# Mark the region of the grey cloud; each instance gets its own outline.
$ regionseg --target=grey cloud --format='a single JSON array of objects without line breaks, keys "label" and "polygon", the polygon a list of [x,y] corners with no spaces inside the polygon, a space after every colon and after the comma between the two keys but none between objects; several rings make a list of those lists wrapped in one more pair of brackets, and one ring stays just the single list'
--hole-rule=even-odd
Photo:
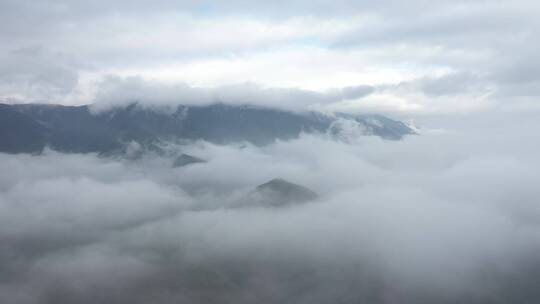
[{"label": "grey cloud", "polygon": [[253,83],[245,83],[211,88],[193,87],[183,83],[169,84],[157,81],[147,81],[139,77],[130,77],[124,78],[109,76],[99,86],[93,106],[94,111],[98,111],[116,106],[122,106],[134,102],[139,102],[144,106],[162,106],[183,104],[188,105],[201,105],[219,102],[219,103],[243,105],[255,105],[297,111],[306,111],[317,106],[323,106],[336,102],[360,98],[370,94],[375,90],[372,86],[363,85],[334,89],[321,93],[313,91],[290,88],[266,88]]},{"label": "grey cloud", "polygon": [[[412,19],[410,15],[396,15],[390,20],[381,19],[358,29],[336,41],[336,45],[346,45],[365,44],[372,45],[380,43],[393,44],[398,43],[438,45],[457,47],[457,43],[469,42],[465,45],[460,46],[465,48],[476,47],[488,47],[497,41],[501,41],[515,33],[527,30],[530,25],[527,18],[518,18],[527,16],[529,14],[516,10],[516,6],[505,7],[500,3],[478,5],[478,2],[464,5],[427,7],[416,19]],[[502,14],[504,9],[513,13],[508,15]],[[483,37],[483,41],[473,41],[480,36]]]},{"label": "grey cloud", "polygon": [[[30,1],[2,1],[0,12],[4,25],[0,31],[1,46],[0,63],[3,73],[0,94],[43,100],[67,94],[77,86],[77,75],[86,72],[98,73],[161,66],[181,62],[191,62],[196,59],[222,59],[232,55],[257,54],[312,44],[320,48],[336,54],[353,50],[367,56],[366,62],[373,62],[375,68],[388,66],[409,69],[413,72],[417,69],[444,68],[453,71],[469,71],[473,74],[488,77],[491,85],[501,92],[501,98],[494,96],[496,102],[511,102],[512,97],[534,99],[539,94],[530,83],[538,78],[535,58],[538,48],[533,40],[540,28],[535,13],[539,7],[534,1],[429,1],[419,0],[402,3],[391,1],[285,1],[270,2],[264,1],[229,1],[222,3],[202,1],[143,1],[107,1],[57,1],[45,3]],[[273,28],[295,18],[314,17],[318,22],[329,21],[330,25],[337,20],[344,21],[345,29],[325,36],[311,33],[302,33],[294,37],[286,35],[257,40],[258,35],[242,40],[227,32],[230,36],[219,34],[217,38],[197,40],[200,35],[192,34],[202,26],[197,23],[185,33],[170,32],[170,28],[186,28],[186,19],[178,20],[170,16],[181,16],[207,24],[224,17],[263,22]],[[28,57],[14,53],[15,49],[23,49],[37,45],[48,51]],[[145,35],[140,35],[141,29],[156,28]],[[470,79],[482,87],[484,79]],[[237,84],[248,79],[234,79]],[[151,36],[150,41],[143,40],[144,36]]]},{"label": "grey cloud", "polygon": [[446,95],[463,94],[468,93],[472,90],[474,90],[476,85],[479,83],[478,78],[474,75],[470,73],[462,72],[464,73],[455,73],[438,78],[432,79],[424,79],[421,85],[422,91],[429,95]]},{"label": "grey cloud", "polygon": [[54,53],[40,47],[28,47],[19,49],[13,50],[3,56],[0,54],[0,70],[2,70],[2,75],[0,75],[0,94],[12,95],[16,96],[22,94],[35,100],[46,100],[53,98],[57,95],[63,95],[72,92],[78,84],[78,73],[76,68],[65,55],[58,53]]},{"label": "grey cloud", "polygon": [[[429,133],[433,121],[425,121],[425,135],[388,143],[377,138],[361,137],[349,145],[313,135],[260,148],[248,145],[220,146],[202,142],[186,145],[167,144],[164,155],[147,154],[136,160],[101,158],[94,155],[69,155],[48,151],[41,155],[0,155],[0,170],[11,174],[0,176],[0,239],[3,245],[0,251],[0,299],[5,303],[89,303],[95,300],[120,303],[226,302],[245,303],[257,302],[331,303],[340,300],[346,303],[365,301],[380,303],[454,302],[493,301],[520,302],[522,294],[528,301],[540,297],[533,283],[540,277],[538,266],[540,211],[537,206],[539,176],[537,114],[529,114],[505,120],[498,116],[472,115],[446,126],[436,119],[436,125],[451,130],[445,133]],[[228,204],[260,184],[275,177],[282,177],[316,190],[320,196],[317,201],[284,209],[244,208],[228,209]],[[209,162],[181,168],[172,168],[169,153],[179,151],[199,156]],[[200,191],[183,191],[195,187]]]},{"label": "grey cloud", "polygon": [[[419,10],[417,15],[413,17],[407,13],[387,15],[370,23],[361,26],[337,39],[334,44],[334,48],[371,48],[375,49],[396,48],[404,52],[403,56],[397,55],[388,59],[396,64],[446,67],[463,75],[460,71],[468,71],[483,77],[469,80],[472,87],[481,86],[487,81],[495,89],[505,93],[508,97],[537,96],[537,90],[524,90],[517,92],[512,89],[518,82],[522,85],[537,79],[538,71],[535,58],[537,51],[537,44],[531,42],[540,30],[540,26],[536,17],[537,5],[529,1],[510,2],[500,1],[498,2],[476,2],[445,6],[441,4],[434,7],[428,6]],[[494,97],[495,101],[511,103],[509,99],[501,100]],[[428,54],[417,56],[415,52],[427,51]]]},{"label": "grey cloud", "polygon": [[493,85],[489,78],[478,75],[468,71],[460,71],[458,72],[454,72],[438,77],[424,77],[413,80],[400,83],[396,85],[384,85],[377,88],[380,91],[398,91],[403,90],[411,92],[420,92],[430,97],[435,98],[441,96],[477,95],[486,94],[489,90],[490,85]]},{"label": "grey cloud", "polygon": [[[368,1],[354,1],[350,0],[330,1],[307,1],[303,0],[270,2],[264,1],[248,1],[236,0],[225,3],[210,1],[193,1],[189,0],[171,1],[150,1],[146,0],[109,2],[105,1],[56,1],[47,5],[30,1],[15,1],[9,0],[3,2],[4,8],[10,11],[14,11],[26,17],[32,17],[41,15],[45,17],[57,17],[90,16],[119,13],[150,13],[174,10],[179,11],[190,11],[201,14],[214,14],[218,13],[227,14],[250,14],[271,17],[283,17],[300,14],[311,15],[326,15],[331,14],[346,15],[355,14],[366,10],[414,13],[419,7],[432,8],[441,5],[447,6],[457,2],[445,1],[435,4],[431,1],[417,0],[407,5],[390,1],[382,1],[375,3]],[[471,3],[471,1],[458,1],[462,3]],[[283,7],[287,4],[287,10]]]},{"label": "grey cloud", "polygon": [[506,54],[506,60],[498,64],[500,68],[491,75],[492,78],[503,85],[507,85],[511,86],[517,84],[526,84],[540,81],[540,65],[536,60],[532,60],[540,50],[540,45],[530,44],[525,48],[519,48],[517,44],[513,46],[512,54]]},{"label": "grey cloud", "polygon": [[344,100],[360,98],[370,94],[374,92],[375,90],[372,86],[362,85],[364,86],[346,87],[342,88],[340,93],[343,97],[341,98]]}]

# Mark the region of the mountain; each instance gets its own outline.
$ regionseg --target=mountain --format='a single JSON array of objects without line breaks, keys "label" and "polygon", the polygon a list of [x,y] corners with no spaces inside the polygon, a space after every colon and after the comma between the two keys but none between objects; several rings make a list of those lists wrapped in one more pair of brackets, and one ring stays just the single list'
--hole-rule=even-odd
[{"label": "mountain", "polygon": [[317,194],[313,191],[307,188],[297,184],[295,184],[280,178],[276,178],[269,181],[256,187],[256,193],[264,198],[264,200],[273,206],[277,206],[288,205],[294,203],[301,203],[311,201],[317,199]]},{"label": "mountain", "polygon": [[305,187],[280,178],[276,178],[256,187],[251,191],[232,204],[230,207],[237,208],[263,207],[268,208],[277,208],[310,202],[318,198],[318,195],[312,190]]},{"label": "mountain", "polygon": [[0,103],[0,152],[18,153],[23,152],[39,152],[46,146],[64,152],[89,152],[108,153],[121,149],[126,143],[135,141],[144,145],[150,145],[162,140],[203,140],[220,144],[244,141],[257,145],[264,145],[278,140],[286,140],[296,138],[303,132],[311,133],[316,132],[337,135],[343,133],[344,128],[356,127],[365,135],[375,135],[386,139],[397,140],[415,132],[403,123],[378,115],[364,115],[356,116],[340,114],[333,116],[313,112],[305,113],[296,113],[259,107],[216,104],[201,106],[178,106],[170,111],[147,108],[134,103],[127,106],[97,113],[93,113],[90,106],[70,106],[31,104],[8,105]]},{"label": "mountain", "polygon": [[13,107],[8,105],[0,104],[0,151],[11,153],[25,152],[29,153],[41,151],[46,143],[46,139],[49,133],[49,129],[44,125],[39,123],[32,117],[19,112]]},{"label": "mountain", "polygon": [[187,166],[192,164],[201,163],[205,163],[206,161],[200,158],[190,155],[186,154],[182,154],[176,158],[173,163],[173,168]]}]

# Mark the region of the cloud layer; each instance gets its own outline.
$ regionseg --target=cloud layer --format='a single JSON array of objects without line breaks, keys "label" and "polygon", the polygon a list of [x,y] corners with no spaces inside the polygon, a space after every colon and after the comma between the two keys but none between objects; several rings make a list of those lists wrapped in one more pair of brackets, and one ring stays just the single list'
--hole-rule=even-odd
[{"label": "cloud layer", "polygon": [[[224,303],[276,303],[353,303],[366,301],[371,303],[480,302],[526,303],[540,299],[535,283],[539,279],[540,219],[538,180],[539,174],[537,116],[530,114],[509,121],[475,115],[445,126],[446,131],[425,129],[423,136],[410,137],[406,141],[388,142],[375,137],[361,137],[350,143],[335,142],[323,137],[311,136],[261,147],[247,145],[217,146],[202,142],[181,146],[166,144],[163,155],[148,153],[137,159],[101,158],[94,155],[63,154],[49,151],[40,156],[0,154],[0,170],[11,174],[0,175],[0,298],[3,303],[93,303],[97,301],[121,303]],[[281,177],[316,190],[319,195],[318,201],[284,208],[228,208],[256,186],[276,177]],[[177,153],[189,153],[209,161],[180,168],[171,168]]]},{"label": "cloud layer", "polygon": [[92,107],[96,111],[106,110],[113,107],[124,106],[137,101],[143,106],[158,107],[156,108],[179,105],[206,105],[216,103],[221,103],[239,105],[254,105],[303,112],[316,109],[323,110],[337,102],[352,100],[368,95],[374,91],[373,87],[366,85],[331,89],[325,92],[319,92],[290,88],[265,88],[253,83],[248,83],[225,86],[215,88],[193,87],[183,83],[179,84],[166,84],[154,81],[146,81],[139,77],[120,78],[116,77],[108,77],[100,83],[96,100]]}]

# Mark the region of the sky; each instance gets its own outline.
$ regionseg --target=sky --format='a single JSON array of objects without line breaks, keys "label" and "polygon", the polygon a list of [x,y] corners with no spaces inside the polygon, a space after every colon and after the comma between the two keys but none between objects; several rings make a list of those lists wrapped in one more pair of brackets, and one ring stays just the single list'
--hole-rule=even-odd
[{"label": "sky", "polygon": [[[531,0],[463,1],[348,1],[150,1],[45,1],[1,0],[0,5],[0,71],[0,100],[9,103],[29,103],[87,104],[92,103],[115,104],[130,99],[148,102],[207,103],[218,101],[266,105],[298,111],[308,110],[387,113],[400,117],[475,113],[489,111],[537,111],[540,92],[540,65],[536,59],[540,46],[536,38],[540,30],[539,3]],[[362,87],[361,92],[338,96],[334,93]],[[204,97],[193,98],[193,92]]]}]

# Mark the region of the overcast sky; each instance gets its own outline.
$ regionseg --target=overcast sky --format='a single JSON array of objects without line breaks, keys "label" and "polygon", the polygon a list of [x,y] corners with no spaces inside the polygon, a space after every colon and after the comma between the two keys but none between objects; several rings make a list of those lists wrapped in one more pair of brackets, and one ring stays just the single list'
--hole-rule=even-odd
[{"label": "overcast sky", "polygon": [[[249,103],[257,103],[255,95],[272,93],[261,103],[296,109],[326,109],[344,111],[374,111],[410,115],[464,113],[494,110],[538,109],[540,90],[540,63],[536,58],[539,53],[540,3],[532,0],[494,1],[432,1],[422,0],[400,1],[309,1],[305,0],[287,1],[146,1],[142,0],[118,1],[52,1],[0,0],[0,98],[5,102],[39,102],[73,104],[119,101],[130,99],[174,100],[181,103],[195,92],[205,91],[211,100],[229,100],[231,96]],[[359,93],[335,97],[344,88],[362,88]],[[231,86],[237,90],[232,95],[221,96]]]}]

